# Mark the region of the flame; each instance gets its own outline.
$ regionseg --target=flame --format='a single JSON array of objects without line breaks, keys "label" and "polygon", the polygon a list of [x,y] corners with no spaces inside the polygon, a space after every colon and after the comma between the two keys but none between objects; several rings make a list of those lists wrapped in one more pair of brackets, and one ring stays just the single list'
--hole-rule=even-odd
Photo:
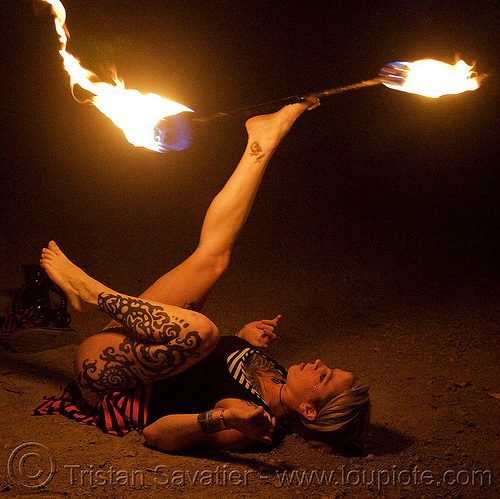
[{"label": "flame", "polygon": [[171,116],[190,109],[178,103],[166,99],[156,94],[143,95],[138,90],[125,88],[125,83],[114,74],[112,78],[114,85],[98,81],[97,75],[81,66],[79,61],[65,49],[70,35],[65,23],[66,17],[66,12],[60,0],[41,0],[51,5],[54,16],[54,22],[61,46],[59,53],[63,60],[63,65],[70,77],[71,88],[77,85],[95,95],[89,101],[123,130],[128,141],[135,146],[147,148],[154,151],[160,152],[162,146],[155,141],[154,127],[164,117]]},{"label": "flame", "polygon": [[393,63],[387,66],[392,77],[387,81],[383,81],[383,84],[391,88],[428,97],[435,98],[448,94],[457,94],[466,91],[476,90],[479,86],[482,78],[472,71],[473,66],[469,66],[465,62],[461,60],[452,65],[439,61],[431,59],[424,59],[413,62],[401,62]]}]

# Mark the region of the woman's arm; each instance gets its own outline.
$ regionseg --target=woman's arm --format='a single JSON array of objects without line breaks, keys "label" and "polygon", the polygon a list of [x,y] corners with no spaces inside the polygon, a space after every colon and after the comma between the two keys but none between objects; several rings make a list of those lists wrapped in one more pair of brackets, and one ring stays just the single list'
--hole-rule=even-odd
[{"label": "woman's arm", "polygon": [[250,323],[244,326],[236,335],[254,346],[261,348],[266,348],[269,346],[270,342],[277,338],[274,331],[282,315],[277,315],[273,320],[263,320]]},{"label": "woman's arm", "polygon": [[230,450],[238,450],[261,442],[272,444],[270,436],[273,432],[275,425],[275,419],[270,417],[264,409],[242,400],[234,401],[228,408],[219,406],[206,413],[198,414],[177,414],[164,416],[144,429],[143,435],[147,444],[169,453],[192,447],[205,447]]}]

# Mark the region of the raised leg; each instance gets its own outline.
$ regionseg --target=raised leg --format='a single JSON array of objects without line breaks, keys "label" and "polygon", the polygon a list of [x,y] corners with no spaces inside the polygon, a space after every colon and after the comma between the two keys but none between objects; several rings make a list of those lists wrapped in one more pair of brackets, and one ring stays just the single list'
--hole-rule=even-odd
[{"label": "raised leg", "polygon": [[67,294],[73,306],[78,310],[85,311],[96,307],[107,313],[113,321],[108,325],[118,327],[92,336],[83,342],[78,351],[75,365],[81,387],[89,400],[91,394],[97,395],[97,399],[106,393],[121,390],[181,372],[210,352],[218,341],[218,331],[211,321],[194,310],[200,309],[209,292],[227,267],[234,242],[247,218],[267,165],[280,142],[303,111],[320,105],[316,98],[296,104],[290,105],[271,115],[255,117],[247,121],[248,142],[243,156],[229,180],[210,206],[204,221],[198,247],[188,259],[159,279],[137,298],[119,294],[91,278],[67,259],[53,241],[43,250],[42,263],[48,274]]},{"label": "raised leg", "polygon": [[242,158],[224,187],[214,199],[207,212],[202,228],[198,247],[194,253],[184,262],[159,279],[140,296],[142,298],[200,310],[209,292],[228,266],[232,247],[247,218],[267,166],[278,145],[304,110],[316,108],[319,104],[318,99],[312,98],[303,102],[287,106],[274,114],[253,117],[247,121],[248,142]]}]

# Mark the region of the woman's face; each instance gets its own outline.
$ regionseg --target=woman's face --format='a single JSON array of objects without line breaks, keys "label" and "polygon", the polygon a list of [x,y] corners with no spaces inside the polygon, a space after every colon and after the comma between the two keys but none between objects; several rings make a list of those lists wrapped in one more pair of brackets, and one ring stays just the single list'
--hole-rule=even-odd
[{"label": "woman's face", "polygon": [[338,368],[329,369],[319,358],[313,363],[303,363],[291,366],[288,371],[287,380],[287,388],[297,402],[304,402],[309,403],[318,398],[323,399],[332,394],[336,396],[352,387],[355,377],[353,373],[349,371],[342,370]]}]

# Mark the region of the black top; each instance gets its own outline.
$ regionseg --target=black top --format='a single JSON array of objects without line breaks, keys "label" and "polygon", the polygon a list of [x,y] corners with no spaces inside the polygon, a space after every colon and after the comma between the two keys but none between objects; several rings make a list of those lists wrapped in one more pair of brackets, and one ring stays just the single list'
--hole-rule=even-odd
[{"label": "black top", "polygon": [[233,336],[223,336],[212,353],[184,371],[172,377],[153,383],[148,410],[147,425],[152,423],[163,416],[171,414],[190,414],[202,412],[212,409],[221,400],[227,398],[234,398],[246,400],[261,406],[272,416],[271,410],[246,378],[243,362],[251,353],[257,353],[267,358],[285,378],[287,373],[284,368],[257,348],[240,338]]}]

